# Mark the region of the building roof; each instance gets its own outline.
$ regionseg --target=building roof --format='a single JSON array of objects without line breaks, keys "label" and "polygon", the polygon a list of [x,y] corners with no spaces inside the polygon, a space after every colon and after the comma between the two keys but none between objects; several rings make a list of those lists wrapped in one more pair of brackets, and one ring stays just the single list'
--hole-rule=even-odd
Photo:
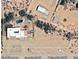
[{"label": "building roof", "polygon": [[48,15],[48,10],[44,7],[40,5],[38,6],[37,6],[36,10],[46,15]]}]

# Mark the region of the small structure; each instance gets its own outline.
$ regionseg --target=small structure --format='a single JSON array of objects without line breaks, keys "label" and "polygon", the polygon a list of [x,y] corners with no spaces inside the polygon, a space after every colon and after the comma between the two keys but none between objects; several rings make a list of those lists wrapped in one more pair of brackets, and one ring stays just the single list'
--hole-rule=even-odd
[{"label": "small structure", "polygon": [[8,2],[12,2],[12,0],[4,0],[2,1]]},{"label": "small structure", "polygon": [[49,14],[47,9],[44,7],[40,5],[38,5],[36,9],[38,11],[46,15],[48,15]]},{"label": "small structure", "polygon": [[19,28],[8,28],[7,31],[7,37],[10,38],[10,37],[21,38],[28,37],[28,35],[27,31],[22,30]]},{"label": "small structure", "polygon": [[7,36],[8,38],[13,37],[15,37],[19,38],[20,36],[20,28],[8,28],[7,31]]}]

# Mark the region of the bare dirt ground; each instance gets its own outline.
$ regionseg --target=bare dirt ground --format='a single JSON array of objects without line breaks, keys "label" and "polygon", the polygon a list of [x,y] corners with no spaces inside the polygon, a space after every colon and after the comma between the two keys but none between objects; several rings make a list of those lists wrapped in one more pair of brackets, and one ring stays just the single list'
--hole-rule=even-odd
[{"label": "bare dirt ground", "polygon": [[[50,55],[48,54],[52,55],[50,54],[54,55],[59,54],[59,55],[61,54],[65,55],[66,54],[73,54],[71,53],[72,49],[74,51],[73,53],[74,55],[77,51],[77,48],[75,48],[75,44],[77,43],[74,43],[75,40],[70,41],[70,42],[66,40],[66,38],[63,39],[63,36],[59,35],[57,35],[59,34],[55,32],[52,34],[47,34],[42,30],[38,28],[35,26],[34,38],[28,38],[21,41],[20,39],[13,38],[7,39],[9,40],[4,39],[3,42],[4,46],[2,55],[17,55],[21,56],[35,54],[43,54],[48,55],[46,54]],[[77,23],[78,21],[77,22],[78,18],[77,20],[78,15],[77,17],[77,12],[76,10],[70,11],[70,10],[69,6],[67,10],[62,9],[65,7],[59,5],[55,14],[55,19],[53,20],[53,24],[54,24],[59,28],[57,29],[62,29],[64,30],[73,32],[77,27]],[[57,2],[56,0],[32,0],[32,1],[30,0],[30,3],[27,4],[29,4],[28,9],[28,13],[31,9],[32,11],[31,13],[34,17],[36,14],[39,19],[43,19],[42,21],[51,23],[51,19],[50,21],[53,12],[56,6]],[[50,15],[46,16],[45,15],[41,13],[36,11],[36,8],[39,4],[44,6],[48,9],[49,13],[49,14]],[[19,8],[20,7],[19,4],[19,2],[22,2],[22,0],[13,0],[12,3],[14,3],[9,6],[14,6],[16,2],[16,4]],[[3,7],[2,10],[3,12],[9,10],[10,12],[11,8],[7,9],[3,11]],[[63,22],[64,17],[65,18],[68,20],[65,22]],[[70,45],[73,41],[73,47],[70,46]],[[26,7],[25,1],[24,3],[24,7]],[[7,6],[6,8],[8,8]],[[29,51],[28,49],[29,47]],[[5,39],[5,36],[4,37]],[[72,48],[69,48],[70,47]]]}]

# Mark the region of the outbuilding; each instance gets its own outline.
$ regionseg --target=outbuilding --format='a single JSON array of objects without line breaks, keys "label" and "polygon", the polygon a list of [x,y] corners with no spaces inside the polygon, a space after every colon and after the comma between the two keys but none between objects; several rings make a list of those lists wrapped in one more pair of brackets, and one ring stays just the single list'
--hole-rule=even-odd
[{"label": "outbuilding", "polygon": [[44,6],[38,5],[36,9],[38,11],[46,15],[50,14],[49,13],[48,11]]}]

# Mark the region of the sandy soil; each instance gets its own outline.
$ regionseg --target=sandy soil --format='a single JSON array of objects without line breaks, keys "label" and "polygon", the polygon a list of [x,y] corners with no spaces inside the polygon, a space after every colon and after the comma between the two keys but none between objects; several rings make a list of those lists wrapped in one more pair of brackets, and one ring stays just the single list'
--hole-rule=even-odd
[{"label": "sandy soil", "polygon": [[[13,38],[13,39],[11,38],[7,40],[5,40],[3,41],[4,45],[4,47],[2,55],[17,55],[21,56],[35,54],[54,54],[52,55],[59,54],[72,54],[68,48],[69,48],[69,42],[67,40],[63,40],[63,37],[57,34],[58,33],[50,34],[45,34],[45,32],[35,26],[35,31],[34,35],[35,34],[34,38],[28,38],[21,41],[20,39]],[[32,0],[32,1],[30,0],[30,5],[28,7],[28,13],[31,9],[32,11],[32,13],[31,14],[35,16],[36,14],[39,19],[43,19],[43,21],[51,23],[50,22],[50,20],[53,12],[56,6],[57,2],[56,0]],[[57,13],[56,11],[55,16],[59,17],[58,20],[59,18],[58,22],[59,22],[58,24],[54,23],[52,24],[56,24],[59,28],[64,29],[68,31],[74,31],[76,29],[77,25],[77,19],[78,21],[77,16],[78,18],[77,13],[77,11],[69,11],[69,9],[65,10],[64,10],[62,6],[58,6]],[[49,14],[50,15],[46,16],[43,14],[36,11],[36,7],[40,4],[44,6],[48,9],[49,13]],[[16,0],[13,0],[13,4],[10,6],[14,6],[14,4],[18,4],[17,5],[19,8],[19,3],[23,1],[21,0],[17,0],[17,3]],[[63,22],[64,17],[65,18],[68,20],[65,22]],[[57,19],[53,20],[56,22],[57,22]],[[12,47],[15,46],[17,45],[17,47],[15,48]],[[28,51],[28,48],[30,48],[30,51]],[[25,5],[24,5],[25,7],[27,6]],[[62,51],[59,51],[60,50]]]}]

